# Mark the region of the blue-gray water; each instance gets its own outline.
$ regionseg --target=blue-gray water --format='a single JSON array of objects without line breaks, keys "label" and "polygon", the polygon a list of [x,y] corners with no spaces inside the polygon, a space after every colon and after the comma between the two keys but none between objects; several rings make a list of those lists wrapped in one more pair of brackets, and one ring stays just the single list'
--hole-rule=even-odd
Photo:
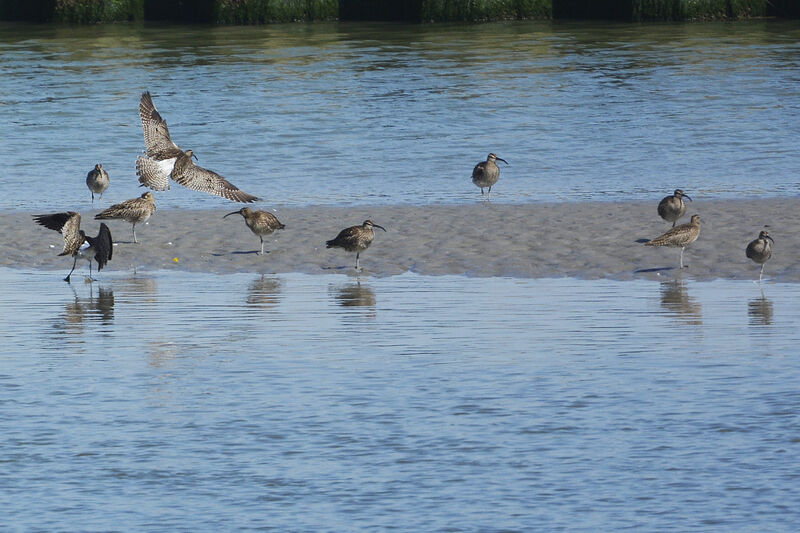
[{"label": "blue-gray water", "polygon": [[[745,195],[797,195],[800,170],[800,22],[763,20],[735,23],[621,25],[516,22],[476,25],[317,24],[233,27],[188,27],[159,25],[53,26],[0,24],[0,125],[3,129],[0,209],[42,210],[86,207],[90,196],[82,180],[97,161],[105,164],[113,182],[105,198],[116,202],[139,194],[133,162],[144,147],[137,109],[141,91],[150,90],[178,145],[195,150],[201,165],[216,170],[247,191],[263,197],[269,206],[473,202],[479,191],[469,181],[473,165],[492,151],[510,161],[492,195],[501,202],[653,199],[680,187],[700,198]],[[219,207],[227,202],[177,187],[157,197],[161,207]]]},{"label": "blue-gray water", "polygon": [[800,361],[797,356],[800,284],[766,284],[763,292],[750,281],[683,282],[484,279],[406,275],[377,279],[338,276],[159,273],[106,273],[100,283],[66,285],[56,273],[0,270],[3,316],[0,355],[0,522],[5,530],[147,531],[265,529],[280,531],[529,531],[533,530],[792,531],[800,521],[800,417]]}]

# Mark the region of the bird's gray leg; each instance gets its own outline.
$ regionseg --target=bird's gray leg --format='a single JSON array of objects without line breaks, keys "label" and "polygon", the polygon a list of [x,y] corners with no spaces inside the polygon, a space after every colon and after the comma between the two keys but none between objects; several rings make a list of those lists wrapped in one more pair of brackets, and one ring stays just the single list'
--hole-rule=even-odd
[{"label": "bird's gray leg", "polygon": [[92,200],[92,205],[93,207],[94,195],[93,190],[92,192],[91,190]]},{"label": "bird's gray leg", "polygon": [[763,272],[765,265],[765,263],[762,263],[760,271],[759,280],[759,284],[762,280]]},{"label": "bird's gray leg", "polygon": [[133,237],[134,243],[136,243],[138,242],[136,238],[135,229],[135,224],[134,222],[132,227],[133,229]]},{"label": "bird's gray leg", "polygon": [[357,252],[356,260],[356,264],[355,269],[358,270],[359,270],[359,260],[360,252]]},{"label": "bird's gray leg", "polygon": [[69,283],[71,275],[75,268],[77,261],[77,256],[75,256],[72,269],[70,271],[64,280],[65,281]]},{"label": "bird's gray leg", "polygon": [[683,247],[681,248],[680,259],[680,268],[682,269],[684,268],[683,263],[683,254],[685,247]]},{"label": "bird's gray leg", "polygon": [[671,227],[675,227],[675,226],[677,222],[677,220],[675,221],[673,221],[673,226]]},{"label": "bird's gray leg", "polygon": [[261,241],[261,250],[260,255],[264,255],[264,244],[263,237],[261,236],[259,236]]},{"label": "bird's gray leg", "polygon": [[491,198],[490,197],[491,189],[493,187],[489,186],[487,194],[487,199]]},{"label": "bird's gray leg", "polygon": [[481,194],[484,195],[484,189],[483,187],[479,188],[481,189]]}]

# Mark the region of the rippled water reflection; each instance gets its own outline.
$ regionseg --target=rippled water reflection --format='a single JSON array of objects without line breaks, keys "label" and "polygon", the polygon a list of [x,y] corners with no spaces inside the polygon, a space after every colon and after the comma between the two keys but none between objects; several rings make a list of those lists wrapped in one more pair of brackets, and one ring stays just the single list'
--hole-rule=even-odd
[{"label": "rippled water reflection", "polygon": [[0,504],[4,523],[23,529],[59,529],[75,523],[88,530],[143,530],[270,528],[281,530],[371,530],[391,528],[414,531],[569,529],[789,530],[798,522],[799,370],[797,356],[800,285],[736,282],[478,279],[405,275],[380,279],[334,276],[161,273],[152,277],[104,274],[102,282],[64,284],[59,273],[0,270],[3,316],[0,355]]},{"label": "rippled water reflection", "polygon": [[[148,25],[47,26],[0,23],[0,122],[7,134],[0,145],[1,183],[9,193],[0,198],[0,209],[86,209],[91,197],[82,180],[97,161],[110,171],[112,185],[104,199],[113,202],[139,195],[133,162],[144,146],[137,111],[140,92],[151,90],[177,144],[195,151],[201,165],[219,171],[240,187],[261,196],[271,206],[436,203],[474,202],[480,195],[469,179],[473,165],[492,150],[510,162],[492,193],[496,202],[649,199],[681,187],[698,198],[750,195],[796,195],[800,166],[795,141],[800,133],[800,21],[751,21],[739,23],[620,25],[526,22],[473,25],[331,24],[218,27]],[[157,196],[160,207],[218,207],[226,202],[180,188]]]}]

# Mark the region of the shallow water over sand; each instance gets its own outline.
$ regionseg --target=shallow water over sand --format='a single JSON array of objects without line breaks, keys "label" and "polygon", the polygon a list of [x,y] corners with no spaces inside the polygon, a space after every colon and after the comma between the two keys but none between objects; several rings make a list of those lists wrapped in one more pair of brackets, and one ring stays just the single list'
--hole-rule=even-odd
[{"label": "shallow water over sand", "polygon": [[[800,22],[753,21],[740,23],[611,25],[522,22],[473,25],[333,24],[214,27],[149,25],[63,26],[0,24],[0,121],[6,134],[0,146],[2,196],[0,209],[87,209],[91,197],[83,179],[96,162],[102,162],[112,177],[103,205],[140,195],[133,164],[144,146],[137,112],[140,92],[151,90],[177,144],[194,150],[201,165],[219,172],[246,191],[263,197],[268,206],[425,204],[474,202],[481,195],[469,178],[474,164],[492,150],[509,161],[492,193],[496,202],[656,199],[680,186],[696,198],[797,194],[800,93]],[[228,202],[177,187],[156,197],[160,207],[215,208]]]},{"label": "shallow water over sand", "polygon": [[530,530],[531,523],[548,530],[617,530],[628,527],[656,530],[788,530],[800,520],[796,466],[800,457],[797,337],[800,285],[744,282],[631,281],[400,276],[382,278],[289,274],[285,275],[164,273],[137,276],[104,270],[101,282],[65,284],[60,273],[0,269],[3,317],[0,354],[0,503],[5,523],[23,529],[58,529],[72,523],[88,530],[143,530],[273,528],[280,530]]}]

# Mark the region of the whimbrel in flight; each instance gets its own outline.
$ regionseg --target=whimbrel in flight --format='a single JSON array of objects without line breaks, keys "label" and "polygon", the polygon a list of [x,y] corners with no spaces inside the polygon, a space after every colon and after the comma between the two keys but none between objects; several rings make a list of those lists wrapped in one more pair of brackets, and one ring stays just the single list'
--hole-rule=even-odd
[{"label": "whimbrel in flight", "polygon": [[766,230],[761,230],[757,238],[749,243],[746,249],[746,256],[761,266],[759,277],[759,282],[761,282],[765,263],[770,259],[772,251],[770,241],[775,242]]},{"label": "whimbrel in flight", "polygon": [[98,192],[101,200],[103,192],[109,187],[109,176],[106,170],[103,169],[102,164],[98,163],[86,176],[86,183],[92,194],[92,204],[93,206],[94,196]]},{"label": "whimbrel in flight", "polygon": [[138,198],[131,199],[115,204],[95,215],[95,219],[99,220],[106,219],[120,219],[133,224],[133,239],[134,243],[138,243],[135,232],[135,224],[146,222],[156,210],[154,195],[149,191],[144,193]]},{"label": "whimbrel in flight", "polygon": [[356,270],[360,270],[359,261],[360,252],[366,250],[370,245],[374,238],[374,233],[373,228],[376,227],[386,231],[382,226],[375,224],[370,220],[365,220],[361,225],[353,226],[342,230],[334,239],[326,241],[327,248],[339,247],[348,252],[356,252]]},{"label": "whimbrel in flight", "polygon": [[143,92],[140,103],[139,110],[142,123],[147,156],[138,156],[136,164],[137,173],[141,184],[157,191],[170,189],[169,178],[190,189],[220,196],[233,201],[248,203],[258,200],[258,198],[242,191],[217,173],[195,165],[192,160],[194,154],[192,150],[183,150],[171,140],[166,121],[159,115],[149,92]]},{"label": "whimbrel in flight", "polygon": [[75,268],[78,258],[86,258],[89,262],[89,279],[91,279],[92,257],[97,262],[99,271],[111,260],[113,251],[113,240],[109,229],[105,223],[101,223],[99,232],[96,237],[87,236],[84,231],[80,229],[81,216],[75,212],[64,212],[54,214],[34,215],[35,222],[49,229],[55,230],[62,234],[65,242],[63,251],[58,256],[72,255],[74,259],[73,266],[64,281],[70,282],[70,277]]},{"label": "whimbrel in flight", "polygon": [[488,186],[487,200],[490,196],[492,186],[499,180],[500,170],[496,163],[496,159],[508,164],[504,159],[500,158],[495,153],[489,153],[486,161],[479,162],[474,168],[472,175],[472,180],[475,185],[481,188],[482,195],[484,194],[483,189]]},{"label": "whimbrel in flight", "polygon": [[685,198],[691,201],[693,200],[680,189],[676,189],[673,195],[667,196],[661,200],[658,206],[658,213],[661,218],[668,222],[672,222],[674,228],[676,224],[676,221],[682,217],[686,212],[687,208],[684,198]]},{"label": "whimbrel in flight", "polygon": [[645,246],[668,246],[681,248],[680,261],[680,268],[683,269],[683,253],[686,247],[697,239],[700,233],[700,216],[695,214],[691,218],[689,223],[673,227],[669,231],[658,237],[645,243]]},{"label": "whimbrel in flight", "polygon": [[285,225],[281,223],[273,214],[262,210],[253,210],[247,207],[245,207],[237,211],[226,214],[223,218],[236,214],[242,215],[248,228],[261,239],[261,250],[260,255],[264,255],[264,242],[263,237],[271,234],[278,229],[284,229]]}]

